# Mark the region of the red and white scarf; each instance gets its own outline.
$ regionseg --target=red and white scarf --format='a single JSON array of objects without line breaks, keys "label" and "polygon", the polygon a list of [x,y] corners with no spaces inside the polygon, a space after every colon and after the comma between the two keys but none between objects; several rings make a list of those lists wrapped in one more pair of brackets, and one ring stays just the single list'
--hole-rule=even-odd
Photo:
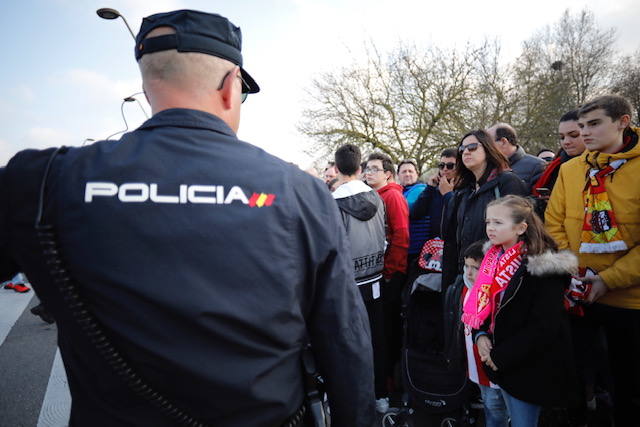
[{"label": "red and white scarf", "polygon": [[486,253],[479,269],[475,283],[469,293],[469,297],[463,308],[462,322],[474,329],[478,329],[489,317],[491,321],[489,331],[493,332],[495,313],[502,293],[507,287],[511,279],[521,264],[524,251],[523,246],[524,242],[520,242],[502,253],[502,246],[498,245],[494,246]]}]

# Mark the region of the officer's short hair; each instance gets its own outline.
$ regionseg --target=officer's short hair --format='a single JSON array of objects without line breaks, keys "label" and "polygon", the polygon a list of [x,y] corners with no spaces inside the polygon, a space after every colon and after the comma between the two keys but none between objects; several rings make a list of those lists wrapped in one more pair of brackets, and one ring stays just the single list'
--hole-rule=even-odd
[{"label": "officer's short hair", "polygon": [[631,105],[627,99],[618,95],[604,95],[591,100],[581,106],[578,112],[578,116],[581,117],[590,112],[599,109],[603,109],[606,115],[610,117],[614,121],[618,120],[624,115],[632,116],[632,109]]},{"label": "officer's short hair", "polygon": [[[179,52],[175,50],[164,50],[143,55],[138,62],[143,80],[157,80],[180,83],[190,82],[200,85],[204,85],[203,90],[215,90],[226,72],[234,66],[231,62],[218,57],[196,52]],[[168,27],[160,27],[149,33],[146,37],[155,37],[159,34],[170,34],[173,30]],[[211,89],[212,85],[216,88]]]},{"label": "officer's short hair", "polygon": [[360,165],[361,157],[361,153],[359,148],[352,144],[345,144],[337,149],[335,153],[335,166],[340,173],[347,176],[355,175]]},{"label": "officer's short hair", "polygon": [[395,173],[392,161],[390,157],[382,153],[378,152],[374,152],[368,156],[367,162],[374,160],[379,160],[381,161],[383,166],[383,170],[386,172],[391,172],[395,177]]}]

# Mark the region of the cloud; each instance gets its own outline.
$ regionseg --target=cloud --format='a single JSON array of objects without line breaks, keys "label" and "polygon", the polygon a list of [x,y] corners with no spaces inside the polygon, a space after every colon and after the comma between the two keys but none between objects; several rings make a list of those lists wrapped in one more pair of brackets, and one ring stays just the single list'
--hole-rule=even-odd
[{"label": "cloud", "polygon": [[127,80],[112,80],[106,75],[92,70],[75,68],[70,70],[64,74],[63,79],[73,86],[76,97],[84,98],[91,103],[108,102],[117,100],[121,101],[125,97],[141,91],[141,82],[140,78]]},{"label": "cloud", "polygon": [[62,130],[44,127],[33,127],[27,131],[24,137],[24,144],[31,148],[44,148],[63,145],[70,145],[70,143],[74,142],[71,134]]},{"label": "cloud", "polygon": [[17,102],[27,103],[31,103],[35,99],[35,95],[34,91],[31,87],[24,84],[19,85],[14,87],[10,89],[10,96]]}]

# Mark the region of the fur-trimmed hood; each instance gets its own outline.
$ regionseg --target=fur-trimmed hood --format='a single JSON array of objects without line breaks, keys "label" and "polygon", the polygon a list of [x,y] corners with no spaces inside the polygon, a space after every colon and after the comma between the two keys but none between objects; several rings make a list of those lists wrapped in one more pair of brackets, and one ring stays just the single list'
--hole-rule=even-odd
[{"label": "fur-trimmed hood", "polygon": [[527,256],[527,271],[534,276],[542,276],[560,274],[576,274],[578,270],[578,259],[571,251],[565,250],[556,252],[554,251],[548,250],[541,254]]},{"label": "fur-trimmed hood", "polygon": [[[578,271],[578,259],[571,251],[567,250],[557,251],[548,250],[541,254],[527,256],[527,271],[534,276],[541,276],[567,274],[576,274]],[[486,241],[483,245],[483,252],[485,253],[490,249],[492,245],[490,241]]]}]

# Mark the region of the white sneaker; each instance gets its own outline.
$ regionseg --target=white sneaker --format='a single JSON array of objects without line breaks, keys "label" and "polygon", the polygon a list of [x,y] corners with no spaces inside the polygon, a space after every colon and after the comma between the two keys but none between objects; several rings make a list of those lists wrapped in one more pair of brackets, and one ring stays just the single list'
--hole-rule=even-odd
[{"label": "white sneaker", "polygon": [[389,398],[381,398],[376,400],[376,411],[383,414],[387,412],[389,408]]}]

